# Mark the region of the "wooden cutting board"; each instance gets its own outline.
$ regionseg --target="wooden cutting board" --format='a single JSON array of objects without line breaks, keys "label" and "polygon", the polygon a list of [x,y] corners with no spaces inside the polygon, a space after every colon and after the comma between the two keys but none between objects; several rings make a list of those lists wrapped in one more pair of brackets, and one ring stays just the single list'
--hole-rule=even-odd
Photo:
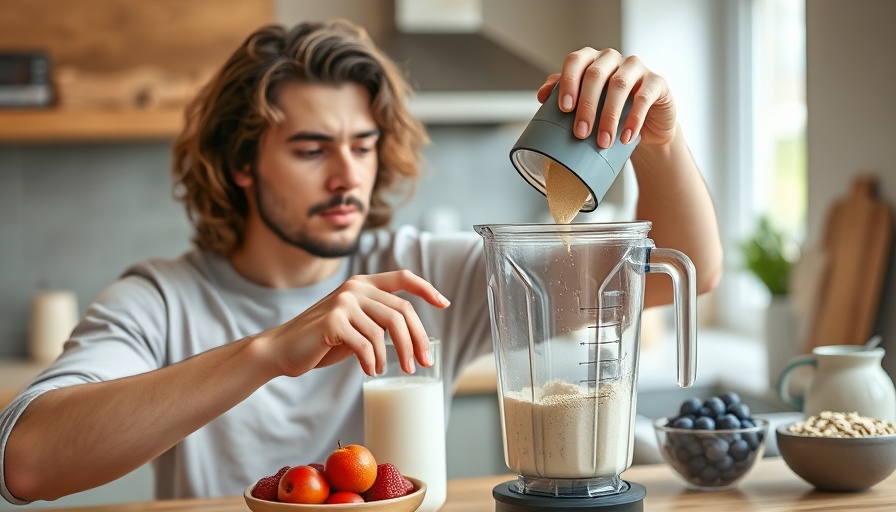
[{"label": "wooden cutting board", "polygon": [[836,202],[828,213],[823,240],[823,249],[827,257],[827,270],[812,327],[806,345],[810,351],[814,346],[840,344],[862,344],[871,336],[879,309],[881,294],[890,258],[893,235],[893,218],[890,206],[877,198],[877,181],[872,177],[863,176],[855,179],[852,189],[848,196]]}]

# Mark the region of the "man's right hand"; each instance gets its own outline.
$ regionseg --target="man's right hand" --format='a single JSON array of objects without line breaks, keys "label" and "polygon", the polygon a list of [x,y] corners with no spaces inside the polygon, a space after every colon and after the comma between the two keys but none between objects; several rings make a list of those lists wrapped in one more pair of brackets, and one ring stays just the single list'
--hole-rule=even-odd
[{"label": "man's right hand", "polygon": [[265,351],[272,356],[280,375],[298,376],[312,369],[331,365],[355,354],[363,370],[369,375],[380,373],[385,365],[385,332],[388,331],[400,359],[402,368],[407,374],[415,371],[414,359],[423,366],[430,366],[432,362],[428,336],[411,303],[394,294],[401,290],[417,295],[436,307],[445,308],[450,304],[429,282],[407,270],[400,270],[378,274],[353,276],[326,297],[289,322],[260,334],[258,341],[264,344]]}]

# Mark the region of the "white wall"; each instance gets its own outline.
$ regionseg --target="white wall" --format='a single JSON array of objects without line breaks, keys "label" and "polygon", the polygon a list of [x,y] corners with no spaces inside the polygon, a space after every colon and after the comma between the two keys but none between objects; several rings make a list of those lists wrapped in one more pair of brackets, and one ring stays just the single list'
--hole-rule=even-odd
[{"label": "white wall", "polygon": [[[896,2],[889,0],[806,0],[807,31],[808,175],[808,239],[816,242],[821,234],[825,213],[832,202],[846,193],[854,176],[860,173],[875,173],[878,177],[882,199],[896,205],[896,53]],[[891,376],[896,376],[896,280],[893,274],[894,259],[891,263],[880,313],[879,332],[884,335],[884,346],[888,352],[884,362]]]},{"label": "white wall", "polygon": [[483,32],[521,55],[527,56],[537,66],[549,73],[558,72],[563,59],[570,52],[588,46],[596,48],[619,48],[621,44],[621,8],[622,0],[483,0],[484,23]]},{"label": "white wall", "polygon": [[394,13],[393,0],[274,0],[274,7],[275,21],[286,25],[290,25],[303,21],[320,21],[335,18],[343,18],[362,26],[373,38],[391,31],[394,25]]},{"label": "white wall", "polygon": [[623,18],[623,53],[636,55],[653,71],[662,76],[667,82],[675,99],[680,123],[694,157],[710,184],[715,183],[722,173],[721,164],[723,134],[717,129],[723,122],[721,105],[724,99],[721,95],[725,89],[723,68],[717,54],[723,50],[716,38],[717,27],[723,22],[713,0],[691,0],[671,2],[664,0],[628,0],[624,3]]}]

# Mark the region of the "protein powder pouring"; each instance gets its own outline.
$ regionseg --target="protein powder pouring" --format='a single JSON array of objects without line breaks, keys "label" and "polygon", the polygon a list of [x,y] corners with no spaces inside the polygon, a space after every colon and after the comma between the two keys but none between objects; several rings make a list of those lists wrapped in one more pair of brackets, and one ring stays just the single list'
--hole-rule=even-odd
[{"label": "protein powder pouring", "polygon": [[[558,106],[559,88],[555,87],[523,132],[511,150],[510,155],[511,162],[522,177],[537,190],[546,196],[552,215],[556,223],[569,223],[578,211],[589,212],[596,208],[620,172],[640,140],[640,135],[627,145],[620,142],[619,137],[631,106],[631,97],[624,105],[615,140],[609,148],[599,148],[593,135],[581,140],[575,137],[572,130],[576,112],[562,112]],[[597,107],[597,119],[602,111],[604,99],[602,95]]]},{"label": "protein powder pouring", "polygon": [[552,160],[545,171],[545,193],[549,209],[556,224],[568,224],[582,208],[590,195],[590,191],[577,176]]}]

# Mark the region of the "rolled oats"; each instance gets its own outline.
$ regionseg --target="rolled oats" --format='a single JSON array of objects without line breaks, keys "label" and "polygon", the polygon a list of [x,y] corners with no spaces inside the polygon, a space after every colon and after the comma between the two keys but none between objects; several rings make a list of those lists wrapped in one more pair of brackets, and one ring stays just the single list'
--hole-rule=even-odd
[{"label": "rolled oats", "polygon": [[816,437],[834,437],[838,438],[861,437],[892,434],[896,434],[896,425],[887,421],[861,416],[856,412],[845,413],[839,412],[823,411],[817,416],[811,416],[804,421],[793,424],[788,428],[789,432],[802,435]]}]

